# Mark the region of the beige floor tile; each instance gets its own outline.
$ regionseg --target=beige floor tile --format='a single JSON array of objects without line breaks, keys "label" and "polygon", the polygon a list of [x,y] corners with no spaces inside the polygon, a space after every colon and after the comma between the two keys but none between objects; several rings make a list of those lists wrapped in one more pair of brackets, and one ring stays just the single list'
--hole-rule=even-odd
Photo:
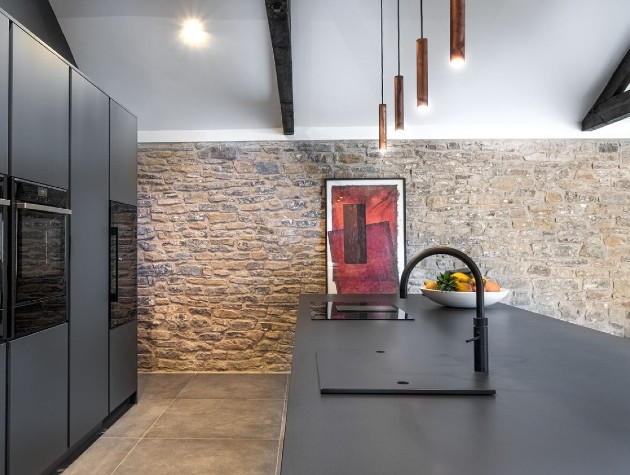
[{"label": "beige floor tile", "polygon": [[136,444],[139,439],[131,438],[100,438],[93,444],[62,473],[66,475],[110,475]]},{"label": "beige floor tile", "polygon": [[275,474],[286,397],[287,375],[199,374],[139,374],[139,404],[133,407],[63,473],[71,475],[91,475],[128,474],[222,475]]},{"label": "beige floor tile", "polygon": [[138,397],[139,401],[147,399],[174,399],[193,377],[192,373],[188,374],[184,373],[168,373],[164,374],[156,373],[140,373],[138,376]]},{"label": "beige floor tile", "polygon": [[143,439],[134,449],[113,474],[118,475],[137,475],[141,474],[166,475],[273,475],[275,471],[276,455],[279,441],[261,440],[194,439],[183,440],[161,439]]},{"label": "beige floor tile", "polygon": [[173,403],[146,435],[147,438],[228,438],[279,439],[283,413],[284,401],[272,399],[176,399]]},{"label": "beige floor tile", "polygon": [[173,400],[159,399],[152,400],[147,399],[134,406],[127,412],[110,428],[104,433],[103,437],[134,437],[138,438],[142,437],[145,433],[166,410]]},{"label": "beige floor tile", "polygon": [[284,399],[286,395],[287,375],[281,374],[196,374],[181,392],[178,397],[184,399],[200,398],[206,399]]}]

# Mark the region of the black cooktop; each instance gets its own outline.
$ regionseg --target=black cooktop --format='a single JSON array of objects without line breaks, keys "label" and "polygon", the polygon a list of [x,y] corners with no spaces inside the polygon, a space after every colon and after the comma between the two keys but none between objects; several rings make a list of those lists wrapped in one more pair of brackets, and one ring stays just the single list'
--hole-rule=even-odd
[{"label": "black cooktop", "polygon": [[310,302],[310,315],[312,320],[413,320],[413,317],[390,303],[384,302],[336,302]]}]

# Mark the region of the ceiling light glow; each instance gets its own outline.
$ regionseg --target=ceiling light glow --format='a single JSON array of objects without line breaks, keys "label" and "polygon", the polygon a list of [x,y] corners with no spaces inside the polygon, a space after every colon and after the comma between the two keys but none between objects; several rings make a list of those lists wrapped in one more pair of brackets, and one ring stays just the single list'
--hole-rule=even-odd
[{"label": "ceiling light glow", "polygon": [[465,65],[465,59],[462,57],[453,57],[450,62],[450,64],[453,68],[458,69],[462,69]]},{"label": "ceiling light glow", "polygon": [[182,27],[180,37],[183,42],[191,46],[203,46],[207,41],[208,33],[204,31],[204,25],[200,20],[192,18],[184,21]]}]

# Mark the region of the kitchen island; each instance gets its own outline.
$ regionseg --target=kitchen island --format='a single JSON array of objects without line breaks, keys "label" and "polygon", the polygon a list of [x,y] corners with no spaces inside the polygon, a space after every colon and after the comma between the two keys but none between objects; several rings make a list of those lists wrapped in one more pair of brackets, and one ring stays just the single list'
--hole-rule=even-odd
[{"label": "kitchen island", "polygon": [[[334,474],[438,474],[442,475],[479,474],[513,475],[550,474],[630,474],[630,341],[502,304],[487,307],[490,360],[488,382],[497,392],[494,396],[375,395],[321,394],[318,377],[317,355],[345,352],[350,356],[375,351],[391,351],[421,361],[437,357],[469,366],[473,373],[473,349],[465,340],[471,338],[474,309],[451,309],[440,306],[417,294],[403,300],[394,296],[301,295],[300,300],[290,383],[281,471],[283,475]],[[386,300],[413,316],[414,320],[311,320],[312,303],[331,301],[381,303]]]}]

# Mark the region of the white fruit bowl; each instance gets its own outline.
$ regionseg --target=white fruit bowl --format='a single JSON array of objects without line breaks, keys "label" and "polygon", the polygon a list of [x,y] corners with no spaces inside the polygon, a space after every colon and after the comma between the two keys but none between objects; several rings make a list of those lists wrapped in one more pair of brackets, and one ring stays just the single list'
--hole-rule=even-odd
[{"label": "white fruit bowl", "polygon": [[[420,289],[422,293],[431,300],[439,304],[450,307],[463,308],[476,308],[476,292],[464,292],[450,291],[430,290],[422,286]],[[509,289],[502,288],[497,292],[484,292],[484,306],[490,306],[504,299],[509,294]]]}]

